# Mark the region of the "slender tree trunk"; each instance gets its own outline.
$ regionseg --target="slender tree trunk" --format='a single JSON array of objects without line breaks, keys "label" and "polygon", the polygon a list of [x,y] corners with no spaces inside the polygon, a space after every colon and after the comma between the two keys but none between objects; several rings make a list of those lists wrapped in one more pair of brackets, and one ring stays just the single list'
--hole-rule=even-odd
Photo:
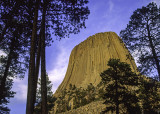
[{"label": "slender tree trunk", "polygon": [[33,86],[33,90],[34,94],[33,92],[34,98],[34,104],[36,101],[36,96],[37,86],[39,71],[40,62],[41,48],[41,34],[40,37],[38,44],[38,50],[36,59],[36,63],[35,74],[35,83],[32,84],[34,84]]},{"label": "slender tree trunk", "polygon": [[119,106],[118,93],[118,89],[117,78],[115,84],[116,82],[116,114],[119,114]]},{"label": "slender tree trunk", "polygon": [[149,25],[147,23],[147,29],[148,35],[150,46],[153,56],[154,59],[156,64],[157,70],[159,77],[159,82],[160,80],[160,65],[159,64],[160,60],[159,60],[155,50],[155,48],[153,44],[153,43],[150,32]]},{"label": "slender tree trunk", "polygon": [[42,102],[42,107],[41,105],[42,112],[40,113],[44,114],[48,114],[47,105],[47,94],[46,79],[46,71],[45,56],[45,22],[46,8],[46,0],[43,0],[43,4],[44,2],[43,7],[42,22],[41,28],[42,32],[42,33],[41,37],[42,35],[41,41],[42,39],[41,48],[41,92]]},{"label": "slender tree trunk", "polygon": [[37,27],[38,13],[39,1],[41,0],[36,0],[36,4],[34,16],[33,25],[32,33],[31,42],[30,57],[29,69],[28,82],[28,86],[27,101],[26,110],[26,114],[33,114],[34,108],[34,96],[36,96],[32,93],[34,93],[34,84],[36,79],[35,76],[36,78],[35,73],[35,50],[37,33]]},{"label": "slender tree trunk", "polygon": [[5,86],[8,74],[9,69],[11,64],[12,58],[14,48],[14,44],[15,40],[13,37],[10,48],[10,52],[9,52],[7,61],[5,69],[1,82],[0,89],[0,94],[1,92],[0,97],[0,102],[5,96],[4,97],[5,90]]}]

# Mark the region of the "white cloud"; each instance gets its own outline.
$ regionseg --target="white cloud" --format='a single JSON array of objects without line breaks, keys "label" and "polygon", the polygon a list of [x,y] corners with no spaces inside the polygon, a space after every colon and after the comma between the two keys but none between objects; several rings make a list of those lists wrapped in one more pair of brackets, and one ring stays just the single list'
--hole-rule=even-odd
[{"label": "white cloud", "polygon": [[16,93],[14,99],[18,101],[25,102],[27,98],[27,86],[26,81],[28,80],[24,79],[22,80],[18,79],[14,79],[13,91],[17,92]]},{"label": "white cloud", "polygon": [[[47,70],[49,77],[50,81],[52,81],[53,87],[52,86],[52,91],[55,92],[58,87],[63,80],[64,77],[67,69],[69,58],[70,53],[70,49],[67,49],[71,47],[63,47],[66,46],[65,42],[61,42],[59,46],[58,47],[60,51],[57,57],[56,57],[57,59],[55,64],[53,68],[54,69],[52,69],[48,71]],[[14,99],[14,101],[19,102],[26,102],[27,96],[27,84],[28,76],[24,76],[26,77],[22,80],[18,79],[14,79],[13,89],[12,90],[16,92]]]},{"label": "white cloud", "polygon": [[54,93],[58,87],[63,80],[64,77],[67,69],[69,58],[69,54],[71,53],[67,51],[69,50],[67,49],[61,45],[60,47],[59,45],[60,52],[57,58],[58,58],[56,62],[56,64],[54,68],[52,70],[48,71],[49,79],[52,81],[53,87],[52,89]]}]

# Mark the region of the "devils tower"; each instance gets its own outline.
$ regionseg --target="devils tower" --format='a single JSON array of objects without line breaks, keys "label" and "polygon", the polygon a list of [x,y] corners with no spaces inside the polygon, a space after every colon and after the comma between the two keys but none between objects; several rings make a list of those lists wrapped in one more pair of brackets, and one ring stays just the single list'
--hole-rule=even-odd
[{"label": "devils tower", "polygon": [[65,77],[63,81],[60,85],[55,93],[55,95],[57,95],[62,91],[65,89],[68,89],[70,84],[77,86],[75,87],[80,87],[85,88],[88,84],[92,83],[95,86],[97,86],[101,80],[100,75],[100,73],[107,69],[107,63],[110,58],[115,58],[119,59],[123,62],[127,62],[131,67],[133,71],[136,71],[137,68],[133,58],[132,57],[122,41],[122,40],[116,33],[112,32],[106,32],[102,33],[99,33],[89,37],[87,39],[76,46],[74,48],[71,53],[67,70]]}]

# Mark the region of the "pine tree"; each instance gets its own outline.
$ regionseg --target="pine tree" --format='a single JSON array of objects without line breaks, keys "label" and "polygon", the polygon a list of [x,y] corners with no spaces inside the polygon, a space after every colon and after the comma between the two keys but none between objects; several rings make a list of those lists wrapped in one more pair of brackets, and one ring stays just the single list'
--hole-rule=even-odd
[{"label": "pine tree", "polygon": [[23,79],[24,75],[25,72],[28,66],[28,52],[29,42],[30,32],[31,32],[30,28],[32,25],[30,19],[31,16],[32,18],[32,9],[26,11],[26,7],[28,7],[26,3],[29,3],[26,1],[7,0],[3,0],[1,1],[0,2],[1,11],[0,20],[0,50],[4,52],[7,56],[1,56],[0,59],[0,85],[0,105],[7,105],[8,102],[9,104],[9,99],[13,97],[15,93],[16,92],[11,91],[11,90],[13,83],[13,78],[18,77],[22,79]]},{"label": "pine tree", "polygon": [[[48,75],[46,73],[46,78],[47,92],[47,96],[48,110],[49,111],[53,108],[54,104],[54,103],[56,100],[55,96],[54,98],[53,95],[52,88],[53,84],[52,83],[49,79]],[[36,114],[41,112],[42,99],[41,94],[41,78],[39,78],[38,81],[37,85],[38,85],[36,96],[36,101],[35,106],[34,113],[36,113]]]},{"label": "pine tree", "polygon": [[141,107],[144,114],[157,114],[157,111],[160,110],[160,84],[157,80],[150,78],[141,78],[141,82],[140,80],[141,83],[139,93],[138,95],[141,102]]},{"label": "pine tree", "polygon": [[47,4],[48,0],[43,0],[43,9],[42,18],[41,31],[42,29],[41,38],[41,88],[42,104],[42,113],[44,114],[48,114],[48,110],[47,107],[48,109],[47,102],[47,94],[46,79],[46,66],[45,62],[46,64],[45,57],[45,46],[46,48],[45,43],[46,38],[45,35],[45,28],[46,30],[45,26],[46,18],[46,14]]},{"label": "pine tree", "polygon": [[[137,56],[138,60],[139,65],[140,63],[139,69],[143,74],[153,76],[156,74],[157,76],[158,75],[160,81],[160,53],[159,49],[160,43],[160,10],[154,2],[150,3],[145,7],[143,7],[140,9],[135,10],[130,18],[129,24],[127,25],[126,29],[125,29],[120,32],[120,36],[121,36],[126,45],[132,53],[136,53],[138,52]],[[155,72],[155,70],[157,70],[157,74]]]},{"label": "pine tree", "polygon": [[115,110],[116,114],[119,114],[122,110],[126,109],[129,114],[135,113],[133,114],[140,113],[137,107],[138,104],[136,103],[139,101],[137,95],[136,97],[137,90],[136,86],[138,85],[138,75],[132,71],[129,64],[122,62],[121,63],[119,59],[109,59],[107,66],[108,64],[109,68],[100,74],[101,78],[102,78],[102,82],[106,84],[106,91],[103,98],[105,99],[104,105],[105,103],[107,107],[105,111],[102,112],[106,112],[110,111],[114,112]]},{"label": "pine tree", "polygon": [[[30,50],[30,55],[28,77],[28,84],[27,99],[26,110],[26,114],[33,114],[34,109],[34,105],[36,97],[36,91],[38,76],[39,68],[39,64],[40,58],[39,60],[40,54],[41,51],[37,51],[40,53],[38,53],[39,57],[37,55],[37,60],[35,64],[36,45],[37,37],[38,36],[37,33],[38,25],[37,27],[38,23],[38,16],[40,0],[36,0],[36,4],[32,4],[33,6],[31,7],[35,7],[34,11],[33,24],[31,37],[30,44],[31,45]],[[42,45],[39,45],[40,50],[41,49],[40,46]],[[41,39],[41,36],[40,37]],[[36,64],[38,65],[35,65]]]},{"label": "pine tree", "polygon": [[90,83],[87,88],[86,90],[87,92],[87,100],[88,102],[86,103],[89,103],[95,100],[95,97],[96,93],[95,88],[92,83]]},{"label": "pine tree", "polygon": [[[41,6],[35,8],[35,12],[41,11],[42,16],[43,17],[38,19],[41,21],[40,31],[41,45],[41,51],[38,53],[41,53],[41,63],[42,81],[43,79],[42,88],[43,93],[42,91],[42,95],[44,103],[43,102],[44,113],[48,113],[44,111],[48,110],[47,109],[46,99],[46,95],[45,72],[46,72],[45,65],[45,50],[46,44],[49,44],[52,39],[50,33],[51,29],[53,33],[59,39],[64,38],[70,35],[68,34],[75,33],[73,34],[79,33],[81,28],[85,27],[85,21],[88,17],[89,13],[88,7],[84,6],[88,3],[88,0],[57,0],[59,1],[51,0],[47,0],[46,2],[42,1],[40,5]],[[35,23],[38,23],[37,16],[38,14],[35,13],[33,24],[31,45],[30,58],[29,77],[28,82],[28,86],[27,105],[27,109],[26,107],[27,114],[32,114],[33,112],[34,106],[36,85],[35,85],[37,81],[37,74],[33,71],[38,71],[36,70],[35,69],[35,43],[36,39],[35,34],[36,36],[38,29],[37,31],[38,25]],[[39,3],[37,0],[36,6],[38,2]]]}]

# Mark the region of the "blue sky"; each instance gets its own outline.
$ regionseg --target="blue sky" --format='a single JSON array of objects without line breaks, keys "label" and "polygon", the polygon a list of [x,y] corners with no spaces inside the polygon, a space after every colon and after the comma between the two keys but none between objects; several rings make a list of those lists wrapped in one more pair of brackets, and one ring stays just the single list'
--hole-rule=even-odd
[{"label": "blue sky", "polygon": [[[46,52],[46,67],[49,77],[53,84],[53,92],[55,92],[58,86],[62,81],[65,75],[67,68],[70,54],[73,48],[88,37],[100,32],[104,32],[111,31],[115,32],[119,35],[120,30],[125,29],[126,26],[129,21],[129,19],[135,9],[143,7],[141,6],[146,6],[149,2],[153,1],[160,5],[160,0],[89,0],[89,4],[88,5],[90,10],[90,14],[88,19],[86,22],[86,29],[82,29],[80,33],[75,35],[70,35],[70,38],[66,38],[59,41],[55,40],[51,47],[47,47]],[[28,77],[27,74],[23,80],[17,79],[16,78],[13,86],[13,90],[17,92],[17,93],[14,98],[10,99],[9,107],[11,110],[10,114],[25,114],[26,103],[27,91],[27,85]]]}]

